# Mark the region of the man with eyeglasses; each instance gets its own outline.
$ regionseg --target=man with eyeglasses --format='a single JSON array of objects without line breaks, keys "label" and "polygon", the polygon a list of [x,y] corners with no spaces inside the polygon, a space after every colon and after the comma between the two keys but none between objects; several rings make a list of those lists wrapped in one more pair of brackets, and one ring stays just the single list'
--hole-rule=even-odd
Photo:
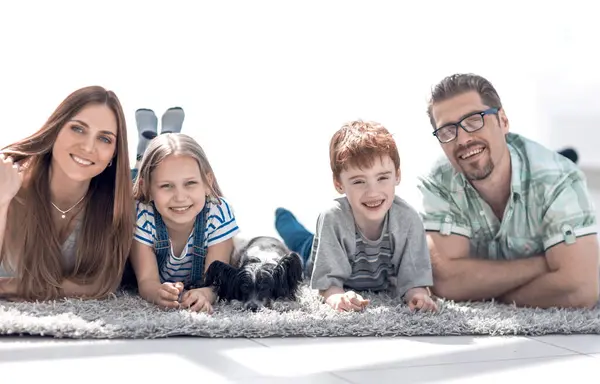
[{"label": "man with eyeglasses", "polygon": [[433,88],[428,108],[434,139],[438,140],[446,156],[436,164],[427,176],[420,178],[419,188],[423,197],[423,222],[428,234],[428,244],[432,260],[435,295],[457,301],[493,299],[522,306],[541,307],[594,307],[599,299],[599,250],[596,225],[596,213],[587,188],[585,176],[572,161],[561,155],[509,130],[509,121],[496,91],[489,81],[474,74],[458,74],[447,77]]}]

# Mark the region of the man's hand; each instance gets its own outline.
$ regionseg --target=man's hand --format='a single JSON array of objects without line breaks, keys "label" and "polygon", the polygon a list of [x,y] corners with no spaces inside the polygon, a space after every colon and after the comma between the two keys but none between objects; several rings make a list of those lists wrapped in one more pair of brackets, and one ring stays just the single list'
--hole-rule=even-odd
[{"label": "man's hand", "polygon": [[503,302],[520,306],[547,308],[554,307],[581,308],[592,308],[597,304],[599,296],[598,268],[599,262],[598,240],[596,234],[578,237],[574,244],[559,243],[547,250],[545,260],[547,264],[548,272],[529,282],[497,298]]},{"label": "man's hand", "polygon": [[431,255],[434,285],[432,289],[437,296],[456,301],[468,301],[485,300],[498,297],[509,291],[528,283],[548,272],[548,265],[544,256],[540,255],[512,260],[490,260],[470,257],[470,243],[466,237],[452,234],[447,236],[434,232],[428,232],[428,245]]}]

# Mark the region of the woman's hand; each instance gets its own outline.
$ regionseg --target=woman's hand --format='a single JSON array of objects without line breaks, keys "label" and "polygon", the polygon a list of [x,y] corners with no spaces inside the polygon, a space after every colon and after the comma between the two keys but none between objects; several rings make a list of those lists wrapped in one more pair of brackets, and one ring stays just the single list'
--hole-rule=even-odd
[{"label": "woman's hand", "polygon": [[13,300],[11,301],[17,300],[17,296],[18,282],[17,278],[11,277],[0,277],[0,299],[9,300]]},{"label": "woman's hand", "polygon": [[23,177],[22,173],[19,168],[18,164],[14,163],[11,157],[8,157],[4,154],[0,154],[0,206],[4,205],[8,205],[21,188]]}]

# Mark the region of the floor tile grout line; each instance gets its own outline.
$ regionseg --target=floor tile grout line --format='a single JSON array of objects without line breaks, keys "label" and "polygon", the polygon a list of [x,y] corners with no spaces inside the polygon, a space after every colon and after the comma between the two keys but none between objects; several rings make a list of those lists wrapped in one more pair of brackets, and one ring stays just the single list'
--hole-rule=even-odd
[{"label": "floor tile grout line", "polygon": [[[468,364],[491,363],[498,362],[543,359],[554,359],[567,358],[575,356],[584,356],[592,358],[596,358],[594,356],[584,355],[586,354],[574,353],[576,354],[562,355],[549,355],[532,357],[512,358],[497,359],[491,360],[469,361],[465,361],[441,363],[434,364],[412,365],[393,366],[369,369],[370,368],[362,369],[351,369],[347,372],[367,372],[372,371],[372,372],[411,368],[436,367],[440,366],[440,367],[453,365]],[[324,371],[322,372],[335,373],[335,371]]]},{"label": "floor tile grout line", "polygon": [[339,376],[336,372],[324,372],[346,383],[351,384],[359,384],[355,382],[344,377]]},{"label": "floor tile grout line", "polygon": [[[573,352],[580,355],[588,355],[588,353],[581,352],[576,350],[572,349],[559,345],[554,344],[549,342],[538,339],[534,339],[533,336],[525,336],[528,338],[533,341],[539,342],[543,344],[555,347],[571,352]],[[596,353],[600,353],[600,352],[596,352]]]},{"label": "floor tile grout line", "polygon": [[248,339],[255,343],[261,346],[268,348],[270,348],[271,347],[267,344],[263,343],[260,341],[259,340],[261,339],[252,338]]}]

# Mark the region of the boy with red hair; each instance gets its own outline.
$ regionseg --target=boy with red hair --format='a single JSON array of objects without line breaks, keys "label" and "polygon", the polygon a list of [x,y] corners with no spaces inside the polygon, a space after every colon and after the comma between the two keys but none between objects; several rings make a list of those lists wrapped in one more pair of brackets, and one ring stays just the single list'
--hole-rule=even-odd
[{"label": "boy with red hair", "polygon": [[362,310],[368,303],[357,291],[391,291],[404,299],[411,309],[438,310],[428,288],[433,285],[430,257],[423,225],[418,213],[403,200],[395,195],[395,189],[400,181],[400,161],[396,143],[387,129],[375,122],[364,122],[359,120],[347,123],[335,133],[330,142],[330,162],[335,190],[346,196],[335,199],[332,205],[319,215],[315,236],[306,230],[289,211],[282,208],[277,209],[275,225],[281,237],[290,249],[301,254],[304,259],[308,273],[312,272],[310,286],[318,291],[328,305],[337,310]]}]

